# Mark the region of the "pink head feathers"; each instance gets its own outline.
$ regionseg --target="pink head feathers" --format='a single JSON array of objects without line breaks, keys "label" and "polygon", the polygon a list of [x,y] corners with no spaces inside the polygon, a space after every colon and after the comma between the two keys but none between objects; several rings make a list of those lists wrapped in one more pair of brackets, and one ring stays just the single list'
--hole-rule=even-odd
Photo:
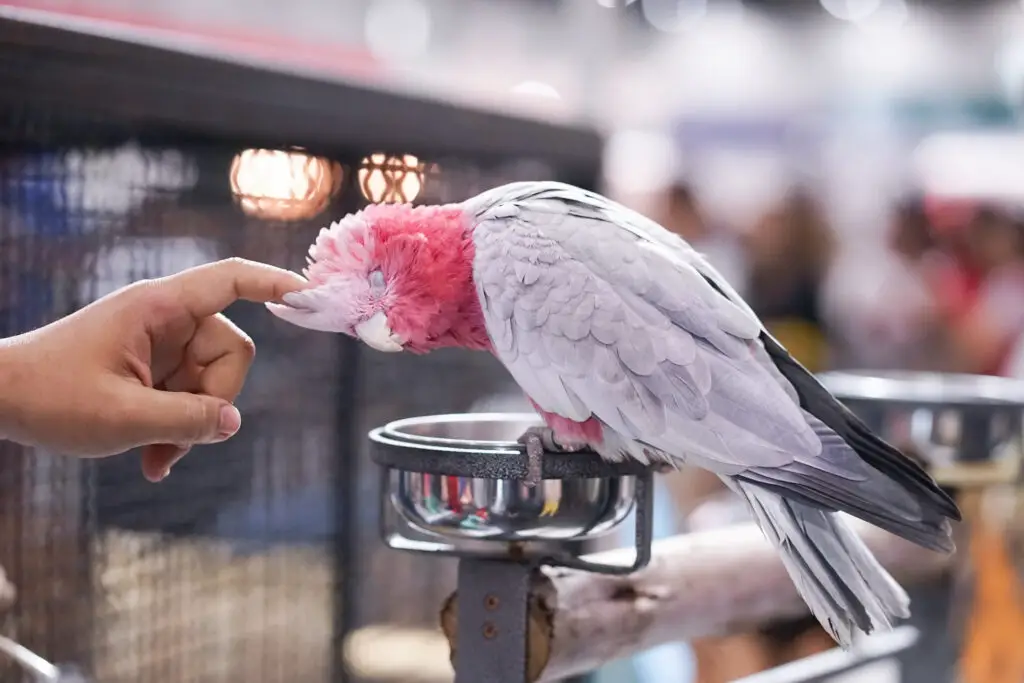
[{"label": "pink head feathers", "polygon": [[420,353],[448,345],[485,350],[489,345],[472,276],[473,245],[465,216],[459,206],[372,205],[323,229],[311,249],[305,274],[313,287],[285,296],[284,305],[267,304],[276,316],[303,327],[352,335],[381,351],[407,350]]}]

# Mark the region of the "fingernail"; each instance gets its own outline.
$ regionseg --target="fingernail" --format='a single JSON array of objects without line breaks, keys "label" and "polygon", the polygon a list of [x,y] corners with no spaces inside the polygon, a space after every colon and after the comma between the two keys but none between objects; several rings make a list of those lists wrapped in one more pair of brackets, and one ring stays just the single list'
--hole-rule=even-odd
[{"label": "fingernail", "polygon": [[161,471],[155,474],[147,474],[143,469],[143,474],[148,481],[152,483],[158,483],[164,480],[170,473],[172,463],[170,463]]},{"label": "fingernail", "polygon": [[219,437],[223,438],[227,438],[234,435],[239,429],[241,424],[241,416],[238,410],[232,404],[227,404],[220,409],[219,417],[218,432]]}]

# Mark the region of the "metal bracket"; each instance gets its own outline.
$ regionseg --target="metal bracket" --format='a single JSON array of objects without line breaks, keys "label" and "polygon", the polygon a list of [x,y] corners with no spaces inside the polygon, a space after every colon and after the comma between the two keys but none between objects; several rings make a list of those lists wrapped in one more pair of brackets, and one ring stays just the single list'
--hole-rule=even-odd
[{"label": "metal bracket", "polygon": [[527,683],[530,582],[534,566],[526,563],[464,557],[459,563],[458,576],[458,629],[454,683]]},{"label": "metal bracket", "polygon": [[[402,488],[392,484],[407,473],[425,473],[445,477],[522,482],[528,473],[527,457],[518,444],[453,438],[441,429],[482,423],[499,416],[470,416],[437,416],[404,420],[371,432],[372,458],[380,467],[381,510],[378,520],[380,537],[388,548],[409,552],[459,558],[457,597],[457,630],[455,636],[455,683],[526,683],[529,672],[529,621],[531,579],[540,566],[564,567],[607,575],[628,575],[646,566],[651,560],[654,470],[637,462],[607,463],[594,453],[548,453],[542,463],[542,480],[610,479],[633,476],[634,559],[627,565],[593,562],[572,553],[567,546],[536,535],[520,541],[516,535],[493,540],[453,535],[451,540],[428,527],[419,527],[392,499]],[[581,525],[575,535],[564,540],[569,543],[596,528],[593,523]],[[429,435],[433,427],[442,434]],[[624,511],[618,522],[629,516]]]}]

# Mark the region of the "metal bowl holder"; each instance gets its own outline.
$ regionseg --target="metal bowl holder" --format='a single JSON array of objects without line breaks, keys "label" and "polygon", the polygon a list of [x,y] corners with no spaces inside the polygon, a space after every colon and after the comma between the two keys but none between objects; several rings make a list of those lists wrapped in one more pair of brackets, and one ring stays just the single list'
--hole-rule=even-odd
[{"label": "metal bowl holder", "polygon": [[[497,447],[497,442],[396,435],[385,426],[371,431],[371,457],[381,468],[382,507],[380,514],[380,535],[389,548],[417,553],[458,558],[458,645],[455,664],[456,683],[524,683],[527,679],[527,641],[531,575],[541,565],[563,567],[610,575],[627,575],[645,567],[651,558],[653,495],[653,470],[638,463],[608,463],[592,452],[544,453],[541,479],[599,478],[636,477],[634,504],[634,561],[627,566],[590,562],[571,553],[563,542],[555,552],[531,552],[529,543],[475,539],[457,544],[434,539],[415,539],[404,534],[391,503],[391,471],[402,470],[449,476],[522,481],[527,478],[528,461],[525,449],[516,443]],[[453,416],[437,416],[438,421],[449,421]]]}]

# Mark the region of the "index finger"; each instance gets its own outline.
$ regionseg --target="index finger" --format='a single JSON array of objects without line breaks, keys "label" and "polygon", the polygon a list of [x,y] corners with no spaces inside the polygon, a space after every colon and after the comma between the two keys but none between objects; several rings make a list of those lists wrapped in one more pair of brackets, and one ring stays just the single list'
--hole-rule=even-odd
[{"label": "index finger", "polygon": [[308,287],[308,282],[296,273],[266,264],[239,258],[230,258],[186,270],[166,278],[166,284],[174,288],[177,301],[196,319],[206,318],[220,312],[232,303],[240,299],[260,303],[276,301],[288,293]]}]

